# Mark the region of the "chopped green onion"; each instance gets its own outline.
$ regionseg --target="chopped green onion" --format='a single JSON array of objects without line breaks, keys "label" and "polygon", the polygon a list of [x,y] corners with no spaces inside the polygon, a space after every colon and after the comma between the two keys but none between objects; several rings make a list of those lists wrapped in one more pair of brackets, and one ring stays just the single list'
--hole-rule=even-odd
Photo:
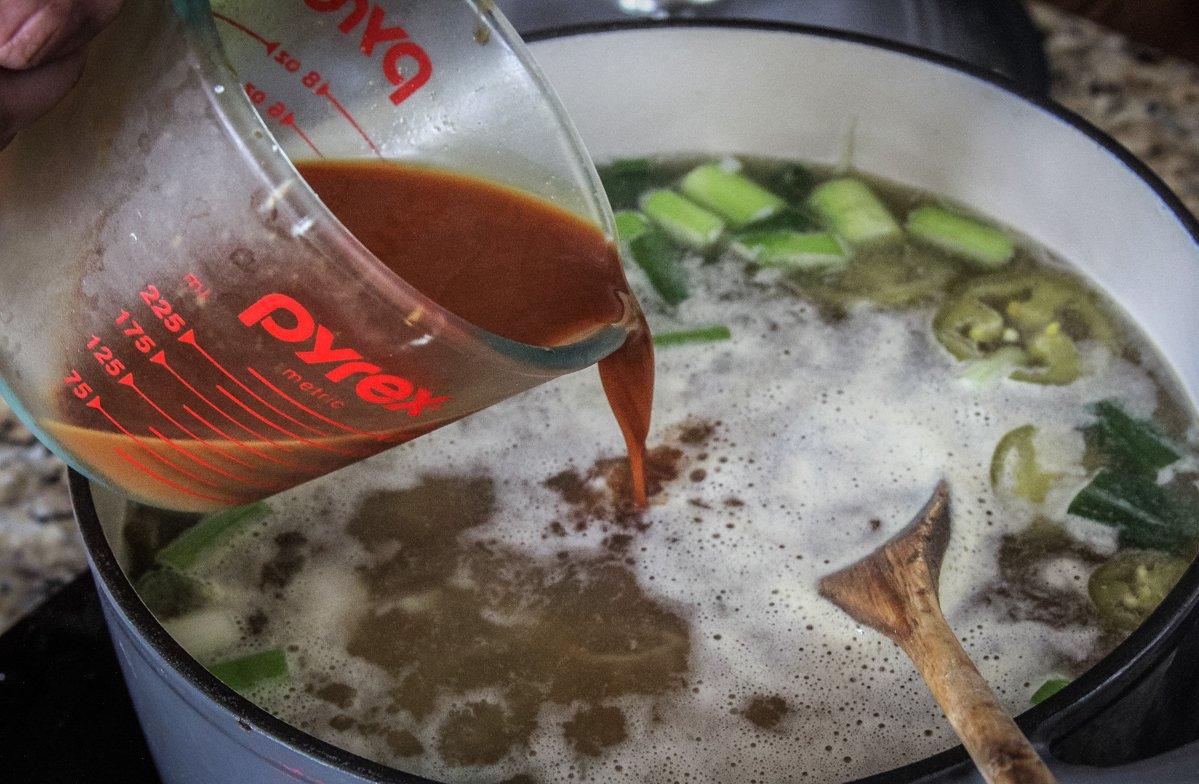
[{"label": "chopped green onion", "polygon": [[289,672],[286,657],[283,651],[276,649],[271,649],[236,659],[219,663],[209,667],[210,672],[232,689],[240,693],[248,692],[270,681],[285,677]]},{"label": "chopped green onion", "polygon": [[723,341],[731,338],[731,331],[727,326],[721,325],[710,326],[688,330],[658,333],[653,336],[654,346],[663,347],[697,343],[707,343]]},{"label": "chopped green onion", "polygon": [[634,261],[644,272],[648,280],[664,301],[673,306],[677,305],[688,298],[687,273],[682,264],[683,251],[671,243],[664,234],[656,229],[652,229],[629,242],[629,251]]},{"label": "chopped green onion", "polygon": [[680,190],[689,198],[719,215],[736,229],[768,218],[787,206],[784,200],[736,171],[714,164],[706,164],[698,167],[686,175],[680,183]]},{"label": "chopped green onion", "polygon": [[158,567],[150,570],[138,580],[135,587],[139,597],[160,622],[178,617],[199,609],[204,606],[208,598],[208,589],[204,584],[169,567]]},{"label": "chopped green onion", "polygon": [[606,166],[598,167],[601,180],[613,209],[618,210],[636,208],[639,198],[651,185],[651,164],[647,158],[617,160]]},{"label": "chopped green onion", "polygon": [[797,164],[786,164],[774,171],[767,179],[766,184],[768,188],[792,203],[799,203],[805,201],[817,183],[814,176],[807,168]]},{"label": "chopped green onion", "polygon": [[765,220],[758,221],[746,227],[743,231],[756,231],[787,230],[799,232],[810,232],[819,230],[820,226],[813,216],[805,209],[788,206]]},{"label": "chopped green onion", "polygon": [[645,194],[641,200],[642,211],[671,238],[686,247],[701,252],[709,250],[720,238],[726,225],[719,217],[670,190],[661,189]]},{"label": "chopped green onion", "polygon": [[814,190],[808,202],[812,209],[823,218],[827,226],[851,245],[857,247],[873,246],[896,240],[902,236],[902,230],[892,215],[869,187],[860,181],[850,178],[842,178],[825,182]]},{"label": "chopped green onion", "polygon": [[620,240],[626,243],[630,243],[653,229],[649,221],[642,213],[630,210],[622,210],[615,213],[614,218],[617,231]]},{"label": "chopped green onion", "polygon": [[223,511],[206,516],[159,551],[156,557],[159,564],[184,572],[249,526],[262,520],[270,513],[270,507],[264,503],[260,502],[247,506]]},{"label": "chopped green onion", "polygon": [[213,656],[226,651],[240,639],[242,632],[233,616],[226,610],[218,608],[207,608],[162,622],[163,627],[177,643],[181,646],[193,657],[201,661],[210,660]]},{"label": "chopped green onion", "polygon": [[1064,678],[1051,678],[1042,684],[1033,694],[1030,700],[1032,705],[1037,705],[1053,696],[1066,687],[1072,681]]},{"label": "chopped green onion", "polygon": [[1072,499],[1068,512],[1118,529],[1120,546],[1169,551],[1182,551],[1199,536],[1199,510],[1194,502],[1179,493],[1160,486],[1146,476],[1104,468]]},{"label": "chopped green onion", "polygon": [[1152,422],[1132,418],[1114,401],[1106,400],[1093,404],[1092,410],[1096,416],[1096,422],[1083,430],[1088,441],[1115,467],[1155,477],[1158,471],[1180,459],[1181,451]]},{"label": "chopped green onion", "polygon": [[745,258],[765,266],[776,266],[803,269],[824,269],[845,265],[844,251],[834,236],[826,232],[805,233],[783,230],[760,231],[756,230],[737,235],[733,240],[732,249]]},{"label": "chopped green onion", "polygon": [[936,206],[923,206],[909,213],[906,226],[908,233],[915,238],[947,252],[970,261],[983,268],[996,268],[1010,261],[1015,253],[1015,244],[1011,237],[1001,230],[973,218],[967,217]]}]

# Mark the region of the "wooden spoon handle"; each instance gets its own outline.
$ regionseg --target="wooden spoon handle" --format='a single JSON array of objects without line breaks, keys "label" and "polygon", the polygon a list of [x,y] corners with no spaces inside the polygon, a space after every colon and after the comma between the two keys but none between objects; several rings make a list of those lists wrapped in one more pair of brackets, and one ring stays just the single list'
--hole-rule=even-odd
[{"label": "wooden spoon handle", "polygon": [[990,784],[1055,784],[1056,780],[1025,736],[999,704],[994,694],[963,648],[940,612],[920,614],[914,621],[912,633],[900,643],[918,669],[986,781]]}]

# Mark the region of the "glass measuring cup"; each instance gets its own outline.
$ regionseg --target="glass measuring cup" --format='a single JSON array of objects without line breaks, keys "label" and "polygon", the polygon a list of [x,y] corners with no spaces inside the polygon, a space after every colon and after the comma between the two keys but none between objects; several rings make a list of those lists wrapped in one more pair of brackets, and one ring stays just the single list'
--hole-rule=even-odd
[{"label": "glass measuring cup", "polygon": [[[415,161],[492,180],[536,195],[595,224],[611,238],[611,218],[590,159],[514,34],[488,2],[325,0],[279,3],[177,0],[173,9],[159,2],[130,3],[91,51],[88,72],[69,99],[0,155],[0,321],[0,391],[44,442],[82,472],[157,506],[200,511],[250,502],[401,443],[566,372],[589,366],[621,346],[636,322],[636,308],[564,346],[543,349],[493,335],[443,310],[391,272],[336,220],[297,173],[291,160],[317,156]],[[404,205],[379,205],[402,218]]]}]

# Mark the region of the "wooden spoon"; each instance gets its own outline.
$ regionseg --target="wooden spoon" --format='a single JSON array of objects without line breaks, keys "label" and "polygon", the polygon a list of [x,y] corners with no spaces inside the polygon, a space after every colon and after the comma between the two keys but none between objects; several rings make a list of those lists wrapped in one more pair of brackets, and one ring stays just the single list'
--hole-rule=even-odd
[{"label": "wooden spoon", "polygon": [[860,623],[880,631],[898,644],[915,665],[986,781],[992,784],[1052,784],[1056,780],[1022,732],[1002,708],[944,618],[938,599],[940,569],[950,535],[949,493],[947,483],[941,481],[927,504],[906,528],[869,556],[820,580],[820,593]]}]

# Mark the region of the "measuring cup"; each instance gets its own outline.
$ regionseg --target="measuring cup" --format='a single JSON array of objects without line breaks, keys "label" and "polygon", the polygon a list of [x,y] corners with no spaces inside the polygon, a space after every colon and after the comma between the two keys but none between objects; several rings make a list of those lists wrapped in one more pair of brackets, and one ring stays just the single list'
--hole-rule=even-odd
[{"label": "measuring cup", "polygon": [[[50,447],[82,472],[152,505],[198,512],[251,502],[418,436],[559,375],[591,365],[624,344],[632,319],[600,327],[571,345],[543,349],[491,335],[438,307],[389,270],[342,226],[298,175],[291,160],[315,156],[415,161],[492,180],[529,192],[584,217],[612,236],[611,217],[593,166],[564,114],[518,40],[490,2],[459,0],[294,0],[286,2],[128,2],[117,22],[95,42],[85,78],[62,105],[0,154],[0,390],[28,426]],[[403,221],[404,204],[380,204]]]}]

